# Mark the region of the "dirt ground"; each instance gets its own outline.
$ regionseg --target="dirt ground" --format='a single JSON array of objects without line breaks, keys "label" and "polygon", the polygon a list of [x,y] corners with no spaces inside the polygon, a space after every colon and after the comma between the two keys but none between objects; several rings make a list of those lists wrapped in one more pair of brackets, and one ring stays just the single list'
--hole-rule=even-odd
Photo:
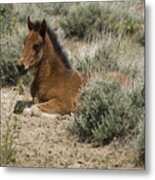
[{"label": "dirt ground", "polygon": [[134,168],[139,169],[143,167],[137,167],[134,162],[137,155],[136,151],[132,148],[122,143],[122,144],[115,141],[108,145],[100,147],[93,147],[92,144],[81,143],[72,135],[66,130],[68,126],[74,119],[73,115],[69,116],[70,115],[59,116],[61,115],[47,117],[43,116],[39,117],[31,116],[18,115],[13,113],[14,106],[19,97],[18,93],[15,87],[10,88],[2,88],[1,91],[1,145],[4,146],[4,138],[8,131],[12,140],[12,148],[15,152],[15,159],[14,163],[10,162],[6,164],[1,164],[4,166],[39,167],[68,168],[90,168],[109,169],[113,168],[130,169]]}]

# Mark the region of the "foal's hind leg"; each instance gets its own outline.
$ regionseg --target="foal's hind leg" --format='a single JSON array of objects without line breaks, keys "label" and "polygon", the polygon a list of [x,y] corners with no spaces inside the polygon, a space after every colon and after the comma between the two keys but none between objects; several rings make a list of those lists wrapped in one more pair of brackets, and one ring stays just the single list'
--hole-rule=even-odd
[{"label": "foal's hind leg", "polygon": [[24,114],[27,115],[36,116],[47,115],[47,113],[50,114],[65,114],[73,111],[73,106],[72,108],[71,103],[65,103],[65,104],[62,102],[56,99],[53,99],[43,103],[35,104],[30,108],[28,108],[24,109]]},{"label": "foal's hind leg", "polygon": [[53,99],[48,101],[47,102],[41,103],[37,105],[41,111],[48,113],[57,113],[64,114],[69,112],[71,110],[66,107],[65,108],[63,102],[60,101],[56,99]]}]

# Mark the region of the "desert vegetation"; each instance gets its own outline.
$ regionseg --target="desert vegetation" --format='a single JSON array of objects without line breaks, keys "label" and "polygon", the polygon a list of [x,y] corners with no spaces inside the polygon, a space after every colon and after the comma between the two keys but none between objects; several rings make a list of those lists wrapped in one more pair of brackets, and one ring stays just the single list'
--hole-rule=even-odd
[{"label": "desert vegetation", "polygon": [[[7,166],[63,167],[86,168],[134,168],[143,169],[145,164],[145,102],[144,61],[145,34],[144,29],[144,0],[138,0],[133,2],[85,2],[69,3],[19,4],[0,4],[1,60],[0,68],[1,80],[1,110],[2,114],[1,123],[1,166]],[[73,68],[77,69],[80,73],[95,73],[85,86],[80,89],[81,99],[77,104],[77,112],[71,115],[57,116],[51,119],[49,118],[25,116],[22,114],[17,114],[13,113],[15,104],[19,98],[19,87],[21,83],[29,88],[32,78],[31,72],[25,76],[19,76],[16,67],[16,63],[19,58],[22,51],[24,38],[28,32],[26,21],[28,15],[34,20],[41,20],[45,18],[49,25],[56,33],[64,49]],[[105,74],[111,71],[125,73],[129,77],[130,81],[129,85],[123,86],[115,79],[111,80],[106,77],[102,78],[95,76],[96,72]]]}]

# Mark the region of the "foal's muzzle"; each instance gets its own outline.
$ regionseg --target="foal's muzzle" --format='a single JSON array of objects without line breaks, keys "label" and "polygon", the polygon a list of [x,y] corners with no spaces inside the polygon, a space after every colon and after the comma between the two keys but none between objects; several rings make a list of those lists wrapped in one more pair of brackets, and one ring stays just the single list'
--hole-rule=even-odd
[{"label": "foal's muzzle", "polygon": [[19,74],[23,75],[26,74],[27,70],[26,71],[24,65],[17,65],[17,67]]}]

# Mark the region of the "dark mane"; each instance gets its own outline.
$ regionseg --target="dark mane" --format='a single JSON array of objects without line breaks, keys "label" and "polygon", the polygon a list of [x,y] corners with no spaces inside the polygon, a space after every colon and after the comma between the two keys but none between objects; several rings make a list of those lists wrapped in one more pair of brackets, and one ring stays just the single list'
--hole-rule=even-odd
[{"label": "dark mane", "polygon": [[[48,25],[47,26],[47,32],[52,43],[55,51],[56,51],[64,65],[65,65],[66,68],[71,69],[71,66],[68,60],[66,53],[64,53],[60,44],[58,40],[57,36],[53,30],[52,31]],[[38,31],[40,30],[41,22],[37,21],[33,23],[33,29],[34,31]]]}]

